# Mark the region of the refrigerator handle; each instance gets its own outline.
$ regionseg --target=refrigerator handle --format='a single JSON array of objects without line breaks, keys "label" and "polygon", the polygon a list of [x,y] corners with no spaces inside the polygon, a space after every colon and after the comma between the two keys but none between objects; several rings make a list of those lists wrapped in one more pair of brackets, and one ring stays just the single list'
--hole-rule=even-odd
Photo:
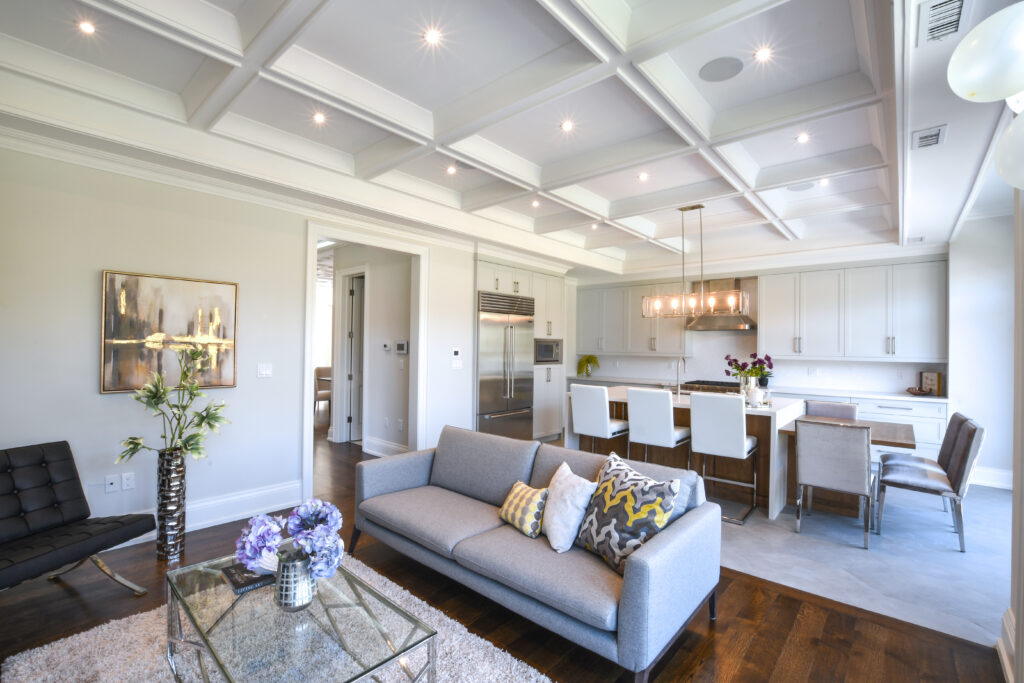
[{"label": "refrigerator handle", "polygon": [[509,397],[510,399],[514,398],[514,376],[515,370],[514,366],[515,356],[515,327],[511,325],[509,326],[511,341],[509,348]]},{"label": "refrigerator handle", "polygon": [[503,328],[503,348],[502,352],[503,390],[502,398],[507,400],[509,398],[508,393],[508,351],[509,343],[507,326]]}]

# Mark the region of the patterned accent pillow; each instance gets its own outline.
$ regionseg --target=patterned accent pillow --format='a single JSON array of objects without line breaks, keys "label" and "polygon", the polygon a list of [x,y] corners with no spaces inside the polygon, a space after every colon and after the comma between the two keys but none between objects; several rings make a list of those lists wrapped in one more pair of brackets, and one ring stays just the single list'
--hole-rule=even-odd
[{"label": "patterned accent pillow", "polygon": [[598,477],[597,488],[590,502],[577,538],[578,543],[601,557],[621,575],[624,571],[626,558],[651,537],[668,524],[680,486],[680,481],[676,479],[666,482],[658,482],[635,471],[620,457],[612,453],[602,467]]},{"label": "patterned accent pillow", "polygon": [[543,516],[549,489],[535,489],[518,480],[513,486],[505,500],[499,514],[502,520],[511,524],[530,538],[535,538],[541,533]]}]

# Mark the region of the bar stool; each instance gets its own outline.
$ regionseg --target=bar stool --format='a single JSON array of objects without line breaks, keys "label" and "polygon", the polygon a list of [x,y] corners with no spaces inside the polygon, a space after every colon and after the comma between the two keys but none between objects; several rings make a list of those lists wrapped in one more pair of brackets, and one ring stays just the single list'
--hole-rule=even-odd
[{"label": "bar stool", "polygon": [[596,438],[609,440],[629,433],[629,421],[610,418],[610,405],[607,387],[601,386],[572,384],[570,387],[573,428],[576,434],[592,437],[592,452],[596,451]]},{"label": "bar stool", "polygon": [[[757,438],[746,434],[746,409],[744,397],[740,395],[695,392],[690,395],[690,416],[692,440],[692,451],[704,454],[702,473],[704,479],[752,489],[752,505],[738,520],[723,515],[723,521],[742,525],[756,506],[757,496]],[[753,482],[749,483],[705,475],[707,456],[727,457],[740,460],[753,459]]]},{"label": "bar stool", "polygon": [[[635,388],[627,388],[627,402],[629,419],[630,443],[644,444],[644,461],[648,462],[648,446],[652,445],[665,448],[674,449],[683,445],[689,445],[691,434],[690,428],[675,425],[671,393],[666,390]],[[690,457],[688,448],[687,457],[687,470],[690,466]]]},{"label": "bar stool", "polygon": [[[805,414],[809,416],[820,416],[856,420],[858,413],[858,405],[855,403],[822,401],[818,400],[805,400]],[[813,486],[808,485],[806,489],[807,495],[807,509],[809,515],[812,511],[813,499]],[[872,468],[877,470],[877,458],[873,457]]]}]

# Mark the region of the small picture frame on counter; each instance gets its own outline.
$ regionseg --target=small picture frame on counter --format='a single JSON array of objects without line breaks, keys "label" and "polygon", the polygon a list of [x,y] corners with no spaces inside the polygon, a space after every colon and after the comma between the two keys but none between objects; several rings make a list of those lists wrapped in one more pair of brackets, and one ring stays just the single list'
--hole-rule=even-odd
[{"label": "small picture frame on counter", "polygon": [[920,388],[926,391],[931,390],[931,395],[938,397],[943,395],[942,390],[942,373],[938,372],[926,372],[922,371],[920,374]]}]

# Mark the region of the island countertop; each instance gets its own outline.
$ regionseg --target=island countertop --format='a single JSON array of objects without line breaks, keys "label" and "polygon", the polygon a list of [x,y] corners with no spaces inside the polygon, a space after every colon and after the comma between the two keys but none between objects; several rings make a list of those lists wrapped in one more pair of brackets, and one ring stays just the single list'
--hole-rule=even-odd
[{"label": "island countertop", "polygon": [[[771,404],[757,407],[747,407],[747,414],[776,417],[780,425],[785,424],[802,415],[804,411],[804,400],[785,397],[773,397]],[[608,386],[609,398],[611,402],[623,403],[627,402],[629,385]],[[679,394],[672,392],[673,405],[676,408],[690,409],[690,397],[688,393]],[[635,387],[639,388],[650,388],[648,387]]]}]

